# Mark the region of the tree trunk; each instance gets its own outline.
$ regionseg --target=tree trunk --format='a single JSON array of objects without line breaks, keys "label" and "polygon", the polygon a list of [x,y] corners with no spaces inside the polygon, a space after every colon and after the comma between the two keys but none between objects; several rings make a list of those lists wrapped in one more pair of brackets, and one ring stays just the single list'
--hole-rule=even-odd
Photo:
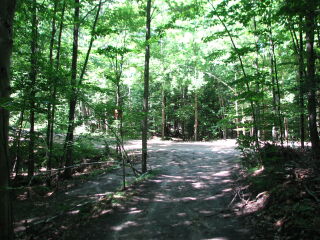
[{"label": "tree trunk", "polygon": [[238,138],[240,137],[239,122],[239,113],[238,106],[238,102],[236,99],[235,103],[235,107],[236,117],[235,122],[236,120],[236,137]]},{"label": "tree trunk", "polygon": [[[8,191],[10,178],[9,176],[10,164],[8,146],[8,136],[9,114],[8,110],[0,107],[0,178],[0,239],[9,240],[13,239],[13,231],[11,207],[10,194],[9,189]],[[0,0],[0,40],[0,98],[5,99],[9,98],[10,92],[10,61],[12,50],[12,31],[13,19],[15,4],[16,1],[12,0]]]},{"label": "tree trunk", "polygon": [[[56,103],[57,85],[56,80],[56,76],[53,84],[52,103],[51,115],[50,120],[51,120],[50,133],[49,146],[48,144],[49,152],[47,168],[50,170],[52,167],[53,144],[54,126],[55,117]],[[56,71],[59,71],[60,65],[60,57],[61,47],[62,35],[64,23],[64,18],[66,5],[66,1],[64,1],[63,4],[59,28],[59,33],[57,46],[56,61],[56,65],[55,67]]]},{"label": "tree trunk", "polygon": [[72,171],[70,167],[73,163],[73,149],[74,133],[74,129],[75,111],[77,99],[77,88],[76,90],[77,84],[77,71],[78,49],[79,27],[80,4],[79,0],[75,0],[74,24],[73,35],[73,51],[72,55],[71,78],[71,92],[69,102],[69,109],[68,126],[68,130],[65,142],[65,166],[66,168],[64,172],[64,178],[70,178],[72,174]]},{"label": "tree trunk", "polygon": [[[53,81],[54,77],[52,76],[53,74],[53,50],[55,38],[56,28],[56,16],[58,4],[58,0],[54,0],[54,9],[51,30],[51,37],[50,42],[49,55],[50,71],[48,77],[48,83],[50,91],[51,96],[53,95],[54,87],[53,85],[55,84]],[[46,140],[48,151],[49,152],[50,151],[49,149],[51,137],[51,133],[52,119],[52,110],[53,112],[52,105],[52,99],[50,99],[47,105],[47,131]],[[49,154],[48,155],[48,166],[52,164],[50,163],[49,162]],[[50,166],[49,170],[52,167]]]},{"label": "tree trunk", "polygon": [[143,109],[144,116],[143,120],[142,127],[142,173],[145,173],[147,170],[147,149],[148,127],[148,114],[149,106],[148,108],[149,92],[149,81],[150,53],[150,43],[149,41],[151,37],[151,0],[147,0],[146,15],[146,39],[145,60],[144,81]]},{"label": "tree trunk", "polygon": [[280,140],[282,146],[283,144],[283,124],[281,110],[280,89],[278,77],[277,63],[275,53],[275,44],[273,38],[272,26],[270,22],[269,27],[270,48],[270,63],[272,86],[273,100],[274,120],[274,126],[278,125],[280,132]]},{"label": "tree trunk", "polygon": [[166,137],[166,97],[164,88],[163,86],[162,93],[162,127],[161,134],[163,141]]},{"label": "tree trunk", "polygon": [[273,141],[277,141],[278,140],[276,136],[277,136],[276,131],[276,121],[277,117],[276,94],[275,86],[274,67],[274,63],[271,49],[270,52],[270,69],[272,93],[272,99],[273,117],[273,124],[272,131]]},{"label": "tree trunk", "polygon": [[299,17],[299,38],[298,38],[294,29],[293,24],[289,25],[290,29],[290,32],[297,59],[298,68],[297,81],[297,87],[299,91],[298,94],[298,102],[300,114],[299,119],[299,124],[300,142],[301,148],[304,148],[305,134],[305,117],[304,110],[305,112],[304,99],[304,78],[306,74],[304,62],[304,56],[303,35],[303,17],[301,14]]},{"label": "tree trunk", "polygon": [[[186,86],[182,86],[182,107],[184,108],[186,105],[186,97],[188,92],[188,88]],[[182,138],[184,142],[187,138],[186,133],[186,121],[185,117],[183,117],[181,130],[182,134]]]},{"label": "tree trunk", "polygon": [[[259,64],[259,37],[257,33],[257,22],[255,17],[253,18],[253,22],[255,33],[254,31],[255,39],[255,43],[256,55],[254,63],[256,67],[256,75],[258,76],[260,75]],[[263,122],[261,118],[262,117],[260,111],[261,106],[260,105],[260,100],[256,100],[255,103],[256,104],[255,111],[256,120],[257,130],[257,140],[261,139],[260,138],[261,128],[261,122]],[[261,92],[260,80],[256,83],[255,90],[257,93]]]},{"label": "tree trunk", "polygon": [[30,82],[30,93],[29,97],[30,105],[30,116],[29,120],[30,126],[29,136],[30,134],[29,148],[28,171],[28,178],[31,179],[34,174],[35,160],[34,152],[35,144],[35,132],[34,128],[35,124],[35,99],[36,91],[35,87],[37,76],[37,49],[38,39],[37,12],[37,4],[36,0],[33,0],[32,7],[32,24],[31,55],[31,59]]},{"label": "tree trunk", "polygon": [[299,49],[298,47],[299,53],[298,59],[299,65],[299,97],[300,117],[300,137],[301,147],[304,148],[305,136],[305,115],[304,111],[305,107],[304,100],[304,74],[305,70],[304,61],[304,56],[303,37],[303,32],[302,27],[303,29],[302,22],[302,16],[300,16],[299,31]]},{"label": "tree trunk", "polygon": [[199,124],[198,119],[198,96],[197,92],[195,92],[194,105],[195,120],[194,123],[194,141],[198,141],[198,128]]},{"label": "tree trunk", "polygon": [[316,6],[314,1],[310,0],[308,3],[308,8],[306,16],[306,40],[307,62],[307,86],[308,106],[309,128],[310,134],[310,138],[313,152],[315,157],[319,158],[319,137],[317,128],[316,111],[316,92],[317,84],[315,74],[315,56],[314,47],[315,25],[315,17],[316,13],[315,12]]},{"label": "tree trunk", "polygon": [[24,120],[25,108],[23,108],[20,114],[20,122],[17,137],[16,141],[17,141],[15,157],[15,165],[13,169],[14,172],[15,170],[16,178],[18,175],[20,170],[21,162],[21,139],[23,124]]},{"label": "tree trunk", "polygon": [[80,76],[79,81],[79,86],[82,82],[87,69],[87,65],[89,60],[90,55],[93,43],[95,39],[96,26],[98,21],[102,5],[102,0],[100,0],[98,6],[98,10],[97,10],[93,25],[91,31],[91,38],[89,44],[89,45],[85,59]]},{"label": "tree trunk", "polygon": [[120,79],[117,80],[116,89],[116,103],[115,118],[118,122],[117,123],[117,131],[119,135],[119,142],[117,142],[117,153],[121,152],[121,146],[123,143],[123,138],[122,121],[122,109],[121,96],[121,92]]},{"label": "tree trunk", "polygon": [[242,121],[243,129],[242,133],[245,137],[246,135],[245,120],[244,119],[244,107],[245,106],[241,105],[241,112],[242,118],[241,123]]},{"label": "tree trunk", "polygon": [[280,87],[279,83],[277,65],[277,61],[275,53],[275,45],[271,35],[272,51],[273,61],[275,78],[276,88],[277,95],[276,93],[277,108],[278,120],[280,131],[280,141],[282,145],[283,143],[283,125],[281,109],[281,100]]},{"label": "tree trunk", "polygon": [[288,146],[289,138],[289,127],[288,118],[285,117],[284,120],[284,138],[287,143]]}]

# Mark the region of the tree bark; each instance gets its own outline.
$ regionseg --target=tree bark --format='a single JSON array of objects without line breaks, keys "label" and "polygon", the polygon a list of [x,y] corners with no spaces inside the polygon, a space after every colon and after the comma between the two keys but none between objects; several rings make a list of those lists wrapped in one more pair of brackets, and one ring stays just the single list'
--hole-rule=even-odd
[{"label": "tree bark", "polygon": [[[283,124],[281,110],[281,99],[279,82],[278,77],[277,61],[275,53],[275,45],[273,37],[273,30],[272,32],[273,27],[271,21],[271,19],[268,25],[269,29],[270,49],[270,64],[271,74],[272,86],[273,100],[274,120],[274,128],[278,125],[280,132],[280,140],[282,146],[283,144]],[[271,9],[269,14],[270,14],[269,18],[272,19],[271,11]]]},{"label": "tree bark", "polygon": [[273,141],[277,141],[278,140],[276,136],[277,136],[276,132],[276,128],[277,110],[277,103],[276,98],[277,98],[276,94],[275,85],[274,62],[274,57],[273,59],[271,48],[270,50],[270,69],[272,93],[272,99],[273,117],[273,124],[272,131]]},{"label": "tree bark", "polygon": [[[50,170],[52,167],[53,144],[54,126],[55,117],[56,103],[57,85],[56,80],[56,76],[53,84],[52,103],[51,115],[50,120],[51,120],[50,133],[49,146],[48,144],[49,152],[47,168]],[[61,47],[62,35],[64,23],[65,10],[66,6],[66,0],[65,2],[64,0],[62,9],[60,22],[59,27],[59,31],[57,47],[56,59],[56,63],[55,67],[56,71],[59,71],[60,65],[60,59]]]},{"label": "tree bark", "polygon": [[28,178],[31,179],[34,174],[35,160],[34,152],[35,144],[35,132],[34,128],[35,124],[35,100],[36,90],[35,86],[37,77],[37,61],[38,35],[37,12],[37,4],[36,0],[33,0],[32,5],[32,33],[31,38],[32,36],[31,43],[31,58],[30,83],[30,93],[29,97],[30,105],[29,104],[30,110],[30,115],[29,119],[30,127],[29,135],[30,135],[29,147],[28,170]]},{"label": "tree bark", "polygon": [[96,27],[99,17],[102,5],[102,0],[100,0],[98,5],[98,9],[96,13],[96,14],[92,28],[91,33],[91,38],[89,44],[89,45],[85,59],[80,76],[79,81],[79,86],[82,82],[85,74],[86,73],[87,65],[88,64],[91,51],[93,43],[95,39],[95,35]]},{"label": "tree bark", "polygon": [[[259,37],[257,31],[257,24],[256,17],[253,18],[254,31],[255,41],[255,45],[256,55],[254,63],[256,67],[256,73],[258,77],[260,75],[259,62]],[[261,122],[263,122],[261,113],[260,112],[261,107],[260,102],[260,100],[256,100],[255,102],[256,108],[255,106],[255,111],[257,130],[257,139],[259,140],[262,129]],[[260,86],[260,82],[259,81],[256,83],[255,90],[257,92],[261,92],[261,88],[264,88]],[[237,137],[238,135],[238,130],[237,132]]]},{"label": "tree bark", "polygon": [[301,148],[304,148],[305,136],[305,115],[304,110],[305,112],[304,95],[304,79],[306,74],[304,60],[304,56],[303,35],[303,17],[300,13],[299,20],[299,27],[298,31],[299,34],[299,38],[298,38],[294,28],[294,24],[289,24],[290,32],[294,49],[296,54],[298,67],[297,82],[297,87],[299,91],[298,94],[298,102],[300,114],[299,119],[299,124],[300,142]]},{"label": "tree bark", "polygon": [[20,114],[20,121],[19,128],[16,141],[17,142],[16,146],[15,161],[15,165],[13,169],[13,171],[15,171],[16,176],[14,177],[17,177],[19,173],[20,169],[21,161],[21,138],[23,126],[25,110],[25,106],[24,106]]},{"label": "tree bark", "polygon": [[236,99],[235,103],[235,107],[236,119],[235,118],[236,124],[236,135],[238,139],[240,137],[239,122],[239,111],[238,106],[238,102]]},{"label": "tree bark", "polygon": [[198,141],[198,128],[199,124],[198,117],[198,96],[197,92],[195,92],[194,103],[194,111],[195,115],[194,128],[194,141]]},{"label": "tree bark", "polygon": [[303,40],[302,19],[303,21],[302,16],[300,16],[299,31],[299,48],[298,46],[299,54],[298,58],[299,66],[299,84],[298,82],[299,88],[299,97],[300,117],[300,139],[301,147],[304,148],[305,136],[305,115],[304,111],[305,107],[304,100],[304,74],[305,70],[304,61],[304,53]]},{"label": "tree bark", "polygon": [[289,127],[288,118],[285,117],[284,120],[284,138],[287,143],[288,146],[289,138]]},{"label": "tree bark", "polygon": [[306,40],[307,62],[307,77],[306,81],[307,85],[308,109],[309,124],[310,138],[313,152],[315,157],[319,158],[319,137],[317,127],[317,123],[316,108],[317,104],[316,97],[316,92],[317,84],[315,74],[315,58],[314,43],[315,31],[316,15],[315,11],[316,7],[315,2],[316,1],[310,0],[308,2],[308,8],[306,14]]},{"label": "tree bark", "polygon": [[146,38],[145,59],[144,81],[143,109],[144,117],[143,116],[142,131],[142,173],[145,173],[147,170],[147,148],[148,128],[148,114],[149,108],[148,104],[149,96],[149,78],[150,72],[149,74],[150,66],[150,43],[149,41],[151,37],[151,0],[147,0],[146,15]]},{"label": "tree bark", "polygon": [[161,134],[163,141],[166,137],[166,99],[165,90],[163,86],[162,93],[162,123]]},{"label": "tree bark", "polygon": [[277,65],[277,61],[275,53],[275,45],[271,34],[272,54],[273,60],[274,72],[276,87],[276,96],[277,105],[276,103],[277,108],[278,120],[280,131],[280,138],[281,146],[283,143],[283,125],[281,109],[281,100],[280,87],[279,83]]},{"label": "tree bark", "polygon": [[121,145],[123,145],[123,139],[122,120],[122,108],[121,93],[120,76],[117,77],[116,86],[116,103],[115,116],[115,120],[117,120],[117,132],[119,135],[120,142],[117,142],[117,146],[116,150],[118,154],[119,153],[121,152]]},{"label": "tree bark", "polygon": [[[4,239],[9,240],[13,239],[13,232],[12,217],[10,196],[9,187],[10,178],[9,175],[10,167],[8,145],[8,136],[9,114],[8,110],[0,107],[0,178],[0,239]],[[14,9],[16,1],[12,0],[0,0],[0,57],[0,98],[3,99],[9,98],[10,94],[10,72],[9,68],[13,42],[12,38]]]},{"label": "tree bark", "polygon": [[[51,35],[49,53],[49,57],[50,69],[48,77],[48,83],[50,91],[51,96],[53,95],[54,87],[53,85],[55,84],[53,81],[54,77],[53,76],[53,51],[55,39],[56,29],[56,16],[58,4],[57,0],[54,1],[54,6],[52,22],[51,31]],[[47,132],[46,141],[48,150],[48,154],[50,150],[51,149],[49,149],[51,137],[51,132],[52,120],[52,110],[53,112],[52,105],[52,99],[50,99],[47,105]],[[51,161],[49,164],[49,154],[48,155],[48,163],[47,165],[50,170],[51,168]]]},{"label": "tree bark", "polygon": [[73,39],[73,53],[72,57],[71,78],[71,94],[69,102],[69,119],[68,130],[65,143],[66,149],[65,159],[66,158],[64,177],[66,178],[70,178],[72,174],[71,168],[67,168],[73,164],[73,151],[74,133],[74,129],[75,113],[77,101],[78,93],[77,87],[82,83],[87,67],[94,39],[94,35],[102,4],[101,0],[99,2],[98,8],[91,32],[91,37],[89,45],[83,66],[80,75],[79,81],[77,83],[77,71],[78,51],[79,29],[80,4],[79,0],[75,0],[74,24]]},{"label": "tree bark", "polygon": [[76,86],[77,88],[77,72],[78,50],[79,27],[80,5],[79,0],[75,0],[74,3],[75,3],[74,18],[73,41],[72,65],[71,68],[71,90],[69,102],[69,109],[68,126],[68,130],[65,142],[65,166],[66,168],[64,172],[64,178],[70,178],[72,174],[72,170],[70,167],[73,163],[73,152],[74,130],[75,111],[77,99],[76,95],[77,91]]}]

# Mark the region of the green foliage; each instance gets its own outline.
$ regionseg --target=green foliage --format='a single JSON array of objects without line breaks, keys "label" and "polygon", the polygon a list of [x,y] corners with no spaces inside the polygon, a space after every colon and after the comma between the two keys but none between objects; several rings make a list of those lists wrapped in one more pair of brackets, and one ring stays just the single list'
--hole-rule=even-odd
[{"label": "green foliage", "polygon": [[89,135],[82,135],[75,141],[74,146],[74,158],[77,162],[81,162],[85,159],[95,159],[99,160],[103,154],[104,149],[103,146],[99,147],[95,145],[97,142],[94,137],[90,137]]},{"label": "green foliage", "polygon": [[119,55],[122,56],[130,52],[130,49],[123,47],[115,47],[110,45],[98,50],[99,55],[100,54],[104,54],[108,57],[110,58],[114,58]]},{"label": "green foliage", "polygon": [[[179,0],[175,1],[153,1],[151,38],[148,43],[151,47],[149,131],[151,135],[160,135],[162,127],[162,94],[166,96],[165,111],[166,137],[181,137],[185,139],[192,139],[195,131],[195,112],[198,112],[198,138],[208,140],[222,137],[225,132],[228,138],[232,138],[245,129],[247,135],[238,138],[239,148],[244,156],[250,158],[250,153],[255,151],[254,137],[247,136],[249,128],[256,127],[261,135],[261,141],[272,140],[272,129],[282,129],[284,118],[288,119],[289,138],[296,141],[300,136],[300,114],[306,114],[306,109],[300,109],[298,104],[300,88],[305,95],[308,87],[300,85],[297,78],[298,64],[296,46],[299,41],[299,15],[307,12],[306,2],[226,0],[220,1]],[[69,101],[75,90],[78,102],[76,107],[74,157],[77,162],[103,154],[94,144],[95,140],[91,140],[89,136],[79,137],[83,133],[104,134],[109,141],[114,137],[108,127],[115,128],[119,134],[115,112],[121,111],[123,139],[140,138],[141,131],[143,88],[145,40],[145,1],[120,1],[103,2],[96,29],[92,28],[99,1],[81,1],[79,29],[80,33],[77,68],[77,84],[82,71],[90,40],[94,39],[83,81],[75,87],[70,83],[72,58],[74,3],[67,1],[62,16],[63,1],[58,1],[55,13],[54,2],[37,2],[38,36],[37,41],[36,66],[32,66],[31,57],[32,24],[31,20],[32,10],[28,2],[19,2],[15,18],[14,50],[12,60],[12,94],[10,99],[1,99],[0,104],[11,111],[11,125],[16,128],[21,125],[25,132],[29,128],[30,102],[35,101],[34,110],[36,114],[35,123],[37,131],[42,133],[36,143],[36,166],[45,166],[47,162],[47,147],[45,144],[50,111],[55,103],[54,134],[66,134],[69,120],[68,107]],[[55,166],[61,165],[64,148],[63,138],[54,143],[53,160]],[[261,164],[259,155],[247,160],[248,168]],[[27,153],[29,140],[27,134],[21,144],[22,153]],[[30,74],[32,68],[37,70],[36,84],[31,85]],[[302,35],[305,36],[304,18],[302,18]],[[198,98],[198,106],[195,110],[195,93]],[[277,163],[276,159],[270,158],[270,165]],[[52,36],[54,18],[55,16],[55,32]],[[59,41],[60,26],[63,32]],[[12,152],[17,151],[12,143]],[[24,118],[19,116],[24,111]]]},{"label": "green foliage", "polygon": [[239,149],[242,155],[242,160],[243,166],[247,168],[257,167],[262,164],[261,163],[259,157],[259,153],[256,152],[255,140],[254,137],[247,135],[240,135],[237,139],[237,149]]}]

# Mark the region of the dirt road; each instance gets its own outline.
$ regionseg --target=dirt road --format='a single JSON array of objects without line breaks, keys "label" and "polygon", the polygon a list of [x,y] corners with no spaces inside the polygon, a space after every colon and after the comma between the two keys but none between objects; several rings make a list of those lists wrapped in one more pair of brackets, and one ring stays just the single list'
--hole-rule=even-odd
[{"label": "dirt road", "polygon": [[[240,155],[235,149],[235,141],[195,142],[188,143],[151,140],[149,144],[149,168],[156,169],[160,172],[157,176],[138,185],[136,189],[137,193],[123,206],[111,213],[102,216],[89,223],[83,231],[74,239],[137,239],[141,240],[148,239],[196,239],[235,240],[250,239],[250,233],[243,225],[241,219],[235,217],[227,207],[233,197],[232,184],[232,175]],[[140,146],[140,142],[132,141],[127,145],[127,149],[135,149]]]}]

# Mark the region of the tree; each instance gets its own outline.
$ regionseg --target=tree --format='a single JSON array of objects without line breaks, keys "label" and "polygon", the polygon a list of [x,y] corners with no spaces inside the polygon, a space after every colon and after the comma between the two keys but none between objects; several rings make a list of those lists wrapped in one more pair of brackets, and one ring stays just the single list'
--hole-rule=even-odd
[{"label": "tree", "polygon": [[[284,131],[286,140],[312,141],[314,152],[319,144],[317,129],[319,125],[317,95],[318,89],[317,55],[319,39],[318,16],[318,1],[309,5],[307,0],[301,1],[278,0],[264,1],[234,0],[125,1],[82,1],[78,0],[52,1],[20,1],[16,16],[15,42],[18,47],[13,49],[14,59],[12,66],[12,92],[13,102],[10,106],[13,141],[9,144],[15,160],[16,173],[27,170],[29,160],[29,178],[37,168],[44,166],[48,169],[66,166],[65,176],[70,178],[74,163],[79,163],[85,158],[77,157],[80,150],[76,134],[99,134],[109,142],[114,142],[115,136],[119,137],[117,149],[121,149],[122,139],[142,137],[142,170],[147,172],[148,136],[179,137],[185,140],[203,140],[221,137],[242,137],[258,150],[258,141],[271,140],[273,132],[282,136]],[[66,133],[65,144],[55,140],[59,133]],[[304,129],[307,113],[310,127],[308,131]],[[108,6],[108,10],[103,9],[103,2]]]},{"label": "tree", "polygon": [[[50,65],[49,69],[48,84],[50,87],[50,93],[48,93],[53,95],[53,94],[55,86],[53,79],[54,60],[53,55],[54,45],[55,41],[57,13],[58,5],[58,1],[54,1],[54,5],[52,21],[51,32],[50,46],[49,53],[49,61]],[[51,129],[53,126],[52,113],[54,110],[52,109],[54,104],[53,105],[51,101],[48,101],[47,108],[47,127],[46,142],[48,149],[48,158],[47,167],[50,171],[51,167],[51,158],[50,153],[51,137],[51,133],[53,134],[52,130]]]},{"label": "tree", "polygon": [[72,157],[73,152],[74,130],[75,113],[77,100],[77,75],[78,53],[79,29],[80,19],[79,14],[80,16],[80,4],[79,0],[74,0],[74,13],[73,44],[72,59],[71,74],[70,85],[71,87],[69,95],[69,108],[68,127],[67,134],[65,142],[65,166],[66,168],[64,172],[64,178],[70,178],[72,174],[72,170],[70,167],[73,163],[73,155]]},{"label": "tree", "polygon": [[[48,114],[50,114],[50,116],[48,116],[48,125],[47,130],[48,140],[47,138],[48,144],[48,158],[47,167],[50,171],[52,166],[53,144],[54,126],[56,110],[57,92],[57,80],[58,80],[57,76],[54,76],[54,80],[51,84],[53,85],[53,88],[51,97],[52,105],[50,109],[48,107]],[[56,57],[55,70],[58,71],[60,70],[61,48],[62,40],[62,34],[64,26],[64,19],[66,7],[66,0],[64,0],[61,12],[61,16],[59,25],[59,29],[57,47]],[[55,14],[53,18],[52,29],[52,39],[54,42],[53,38],[54,38],[53,34],[56,30],[55,29]],[[50,60],[51,58],[51,50],[50,52]],[[51,75],[54,72],[50,72]]]},{"label": "tree", "polygon": [[247,91],[249,101],[251,110],[251,113],[253,121],[253,134],[256,147],[259,148],[258,133],[258,129],[256,111],[256,107],[252,97],[249,95],[253,93],[251,89],[250,84],[250,76],[248,75],[244,65],[243,54],[241,50],[237,47],[235,42],[234,37],[230,31],[225,21],[225,18],[222,18],[219,14],[216,7],[210,2],[210,4],[213,10],[211,14],[216,15],[219,21],[225,30],[225,32],[229,38],[231,42],[233,50],[240,64],[240,68],[242,73],[246,91]]},{"label": "tree", "polygon": [[28,97],[29,99],[30,114],[29,119],[30,127],[29,136],[30,134],[29,148],[28,171],[28,178],[30,179],[33,177],[34,173],[35,158],[34,154],[35,142],[35,111],[36,107],[35,98],[36,92],[37,68],[38,68],[37,64],[38,58],[37,53],[38,45],[38,40],[37,6],[37,1],[33,0],[32,5],[32,23],[31,42],[30,71],[30,82],[29,89],[30,89]]},{"label": "tree", "polygon": [[[10,165],[8,149],[8,136],[9,114],[7,109],[1,105],[0,108],[0,175],[0,239],[13,239],[13,233],[12,218],[9,185],[9,173]],[[8,101],[10,92],[10,60],[12,49],[13,39],[12,41],[13,23],[16,0],[1,0],[0,3],[1,6],[0,11],[0,56],[1,54],[0,63],[0,99]]]},{"label": "tree", "polygon": [[68,129],[67,134],[65,142],[65,166],[64,177],[68,178],[71,177],[72,173],[70,166],[73,164],[73,146],[74,138],[75,120],[76,106],[78,98],[79,92],[78,88],[81,86],[86,72],[89,59],[95,37],[95,33],[97,24],[99,17],[102,5],[102,0],[99,1],[97,11],[94,20],[91,32],[91,36],[88,48],[79,78],[77,78],[78,54],[79,37],[80,17],[80,4],[79,0],[75,0],[74,18],[73,41],[72,61],[71,72],[71,80],[70,82],[71,90],[69,98],[69,106]]},{"label": "tree", "polygon": [[149,70],[150,64],[150,42],[149,42],[151,38],[151,0],[147,0],[146,15],[146,35],[145,60],[144,81],[144,85],[143,106],[143,110],[144,116],[142,126],[142,171],[144,174],[147,170],[147,149],[148,129],[148,114],[149,108],[148,104],[149,96],[149,84],[150,68]]},{"label": "tree", "polygon": [[316,96],[317,82],[315,74],[315,56],[314,43],[316,24],[316,1],[312,0],[307,0],[306,21],[306,42],[307,64],[307,84],[308,90],[307,94],[308,98],[308,110],[309,124],[310,138],[312,146],[312,149],[316,157],[318,158],[320,152],[319,147],[319,136],[317,128],[317,105]]}]

